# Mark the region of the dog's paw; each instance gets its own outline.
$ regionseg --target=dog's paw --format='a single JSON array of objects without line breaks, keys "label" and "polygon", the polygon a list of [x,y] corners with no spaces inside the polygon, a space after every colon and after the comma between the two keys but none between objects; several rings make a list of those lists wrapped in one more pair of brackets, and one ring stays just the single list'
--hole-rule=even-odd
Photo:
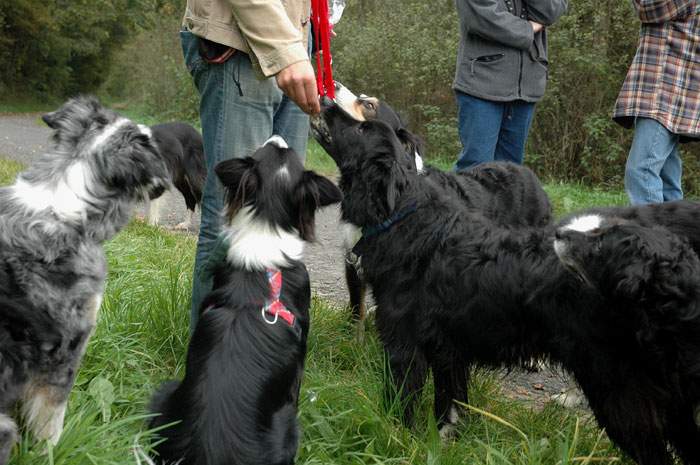
[{"label": "dog's paw", "polygon": [[173,227],[174,231],[175,230],[189,231],[192,227],[192,223],[188,221],[186,221],[178,224]]},{"label": "dog's paw", "polygon": [[5,465],[9,460],[12,449],[18,438],[17,430],[15,422],[8,416],[0,414],[0,465]]},{"label": "dog's paw", "polygon": [[581,392],[576,388],[572,387],[567,389],[562,392],[551,396],[551,400],[552,400],[561,405],[568,408],[575,408],[580,406],[584,404],[584,398]]}]

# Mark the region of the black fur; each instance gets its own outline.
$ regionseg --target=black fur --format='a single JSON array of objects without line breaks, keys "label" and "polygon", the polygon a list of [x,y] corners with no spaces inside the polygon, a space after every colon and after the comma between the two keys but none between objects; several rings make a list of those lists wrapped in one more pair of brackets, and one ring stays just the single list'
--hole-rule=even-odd
[{"label": "black fur", "polygon": [[[552,214],[550,202],[537,177],[532,170],[524,166],[506,162],[493,162],[480,164],[469,170],[458,172],[446,172],[428,165],[418,168],[415,164],[424,152],[424,145],[422,139],[409,131],[400,115],[386,102],[375,99],[370,99],[376,107],[375,111],[361,113],[364,119],[384,122],[395,132],[411,165],[420,171],[427,180],[442,189],[446,194],[460,199],[466,207],[485,216],[500,226],[515,228],[533,226],[544,226],[552,222]],[[354,320],[363,321],[366,313],[365,304],[366,285],[354,256],[346,251],[345,275],[350,298],[349,304]],[[330,105],[329,101],[324,102],[328,112],[335,114],[334,118],[316,119],[312,125],[313,133],[327,152],[332,156],[332,152],[343,148],[335,145],[327,125],[334,124],[335,119],[344,120],[343,124],[350,124],[356,120],[339,105]]]},{"label": "black fur", "polygon": [[154,125],[150,127],[158,147],[169,168],[173,185],[180,191],[184,198],[187,207],[190,211],[194,212],[197,205],[201,204],[202,193],[206,176],[206,164],[204,154],[202,137],[198,131],[189,124],[180,122],[172,122]]},{"label": "black fur", "polygon": [[[265,268],[246,266],[230,256],[214,267],[214,289],[201,305],[201,316],[189,345],[186,374],[182,382],[168,382],[154,395],[151,411],[162,414],[153,419],[151,427],[180,422],[159,432],[165,441],[155,447],[159,463],[223,465],[238,464],[293,465],[298,443],[297,404],[304,363],[309,322],[310,287],[307,270],[301,261],[288,257],[284,263],[270,264],[282,272],[283,281],[280,299],[296,319],[292,326],[280,318],[275,324],[268,324],[260,313],[271,291]],[[310,240],[313,236],[314,213],[318,208],[340,200],[340,191],[328,180],[304,169],[294,151],[267,144],[249,158],[221,162],[215,170],[226,189],[227,218],[230,222],[251,212],[256,221],[276,230],[298,234],[299,239]],[[232,229],[229,250],[236,246],[235,235],[243,232]],[[278,175],[284,165],[288,175]]]},{"label": "black fur", "polygon": [[[696,391],[697,355],[700,331],[696,326],[698,277],[700,270],[697,257],[684,242],[671,235],[659,238],[655,246],[676,251],[665,256],[629,247],[625,263],[649,261],[649,269],[679,270],[654,274],[655,284],[646,279],[637,287],[647,294],[616,295],[583,285],[561,264],[553,248],[554,228],[503,229],[412,170],[394,130],[382,122],[346,122],[327,109],[323,114],[336,149],[331,153],[341,172],[342,215],[345,220],[364,227],[374,227],[415,204],[415,212],[400,219],[383,232],[364,239],[362,260],[363,272],[372,287],[377,304],[376,323],[390,367],[395,389],[401,388],[407,423],[412,419],[415,397],[425,383],[428,369],[432,370],[435,386],[435,414],[442,426],[451,421],[454,400],[467,402],[468,366],[515,367],[532,358],[546,358],[568,370],[580,385],[600,424],[620,447],[643,465],[669,465],[674,462],[666,447],[671,444],[688,464],[700,464],[700,436],[693,420],[699,398]],[[669,316],[673,330],[650,344],[640,337],[639,321],[660,314]],[[636,244],[642,244],[649,236],[639,231]],[[639,296],[660,293],[652,302]],[[682,289],[683,298],[668,289]],[[660,320],[653,323],[663,327],[666,323]],[[675,258],[678,264],[665,264]]]},{"label": "black fur", "polygon": [[687,238],[696,253],[700,254],[700,203],[686,200],[677,201],[654,204],[620,207],[600,207],[587,209],[567,216],[557,223],[561,225],[570,222],[573,217],[588,214],[597,214],[607,217],[616,217],[633,221],[641,225],[650,226],[664,226],[674,233]]}]

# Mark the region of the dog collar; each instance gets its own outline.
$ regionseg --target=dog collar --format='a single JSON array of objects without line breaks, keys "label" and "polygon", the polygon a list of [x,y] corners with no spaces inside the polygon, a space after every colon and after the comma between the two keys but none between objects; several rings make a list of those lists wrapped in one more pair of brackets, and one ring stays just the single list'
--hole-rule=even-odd
[{"label": "dog collar", "polygon": [[[280,300],[281,289],[282,285],[282,273],[279,269],[268,268],[266,271],[267,278],[270,286],[270,296],[262,308],[262,317],[265,322],[269,324],[275,324],[280,317],[290,326],[294,327],[295,317],[293,313],[288,310]],[[271,315],[273,319],[268,319],[267,315]]]},{"label": "dog collar", "polygon": [[387,231],[395,224],[399,222],[417,210],[417,200],[412,200],[407,206],[395,212],[387,219],[381,223],[371,226],[366,226],[362,228],[362,236],[352,249],[351,253],[358,257],[362,256],[362,248],[363,248],[367,238],[380,234]]}]

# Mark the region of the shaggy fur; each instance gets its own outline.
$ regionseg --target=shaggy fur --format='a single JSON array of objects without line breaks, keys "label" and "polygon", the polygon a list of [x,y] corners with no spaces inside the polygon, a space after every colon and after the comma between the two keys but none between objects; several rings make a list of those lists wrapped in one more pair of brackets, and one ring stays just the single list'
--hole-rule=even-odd
[{"label": "shaggy fur", "polygon": [[[94,328],[104,289],[106,265],[101,243],[110,238],[126,224],[136,203],[149,195],[162,191],[167,182],[167,170],[146,128],[141,127],[103,107],[92,97],[79,97],[69,101],[56,111],[43,116],[53,131],[49,150],[18,176],[15,184],[0,189],[0,305],[15,310],[17,321],[28,321],[29,339],[38,341],[37,346],[28,349],[22,338],[12,341],[22,347],[2,359],[0,429],[6,432],[15,429],[12,413],[15,405],[19,402],[27,425],[37,439],[47,439],[56,444],[61,434],[66,405],[83,353]],[[0,458],[6,460],[16,437],[0,432]],[[14,321],[5,317],[3,323],[12,327]],[[50,332],[42,322],[48,318]]]},{"label": "shaggy fur", "polygon": [[[151,427],[180,422],[162,430],[159,434],[166,440],[155,446],[159,463],[224,465],[237,464],[284,465],[293,464],[298,442],[297,405],[306,349],[309,320],[310,287],[307,271],[301,260],[304,242],[313,239],[315,211],[320,207],[340,201],[341,193],[332,182],[310,171],[304,171],[298,156],[279,138],[275,138],[249,158],[226,161],[216,166],[216,173],[226,189],[226,215],[229,225],[222,238],[222,263],[213,263],[214,289],[202,304],[201,316],[189,345],[186,374],[182,382],[168,382],[154,396],[151,411],[162,414],[153,419]],[[280,270],[282,275],[281,303],[295,316],[293,324],[262,312],[271,290],[266,273],[268,269]]]},{"label": "shaggy fur", "polygon": [[[344,124],[354,121],[382,121],[392,128],[401,142],[408,159],[415,163],[415,169],[447,194],[458,197],[469,210],[479,212],[500,226],[515,228],[533,226],[546,226],[552,219],[550,202],[534,172],[525,166],[504,162],[483,163],[471,169],[457,173],[447,172],[422,163],[422,155],[424,150],[422,140],[408,130],[403,120],[393,108],[379,99],[362,95],[358,97],[336,81],[336,105],[338,117],[346,120]],[[345,222],[342,227],[346,252],[345,274],[350,297],[350,306],[354,319],[363,321],[366,313],[365,305],[366,285],[360,272],[359,259],[351,251],[361,236],[360,228]],[[329,154],[340,149],[333,142],[324,120],[318,118],[312,122],[313,134]]]},{"label": "shaggy fur", "polygon": [[[616,290],[629,278],[628,286],[641,292],[617,295],[586,286],[560,262],[553,248],[554,228],[506,229],[470,209],[413,170],[393,129],[381,122],[347,123],[331,105],[322,114],[337,150],[331,153],[341,172],[342,218],[363,227],[362,268],[377,301],[376,323],[394,381],[392,389],[400,390],[405,406],[404,420],[411,422],[416,395],[425,384],[428,370],[432,370],[435,386],[435,414],[442,428],[456,422],[458,409],[454,401],[468,402],[468,366],[515,367],[532,358],[549,359],[571,373],[581,387],[598,420],[613,440],[642,465],[673,464],[666,445],[671,445],[690,465],[699,463],[699,438],[693,417],[697,409],[696,374],[699,366],[694,357],[700,337],[696,324],[698,304],[697,282],[700,270],[697,257],[686,243],[668,234],[652,242],[656,233],[630,232],[640,240],[619,241],[609,249],[595,249],[606,259],[619,244],[638,244],[627,248],[621,266],[650,261],[639,268],[651,274],[625,277],[624,271],[606,273],[606,281]],[[640,337],[640,321],[660,315],[654,325],[670,329],[650,344]],[[680,331],[680,345],[667,335]],[[641,246],[649,240],[653,252]],[[610,271],[618,265],[612,261],[608,264]]]},{"label": "shaggy fur", "polygon": [[[187,123],[179,122],[172,122],[151,126],[152,136],[168,166],[172,184],[183,196],[189,213],[187,221],[177,225],[175,229],[188,229],[192,227],[196,207],[201,204],[202,194],[206,176],[206,163],[204,155],[202,136],[196,129]],[[149,224],[156,225],[159,221],[159,203],[156,198],[147,200],[156,200],[152,205],[147,201],[146,214]]]},{"label": "shaggy fur", "polygon": [[687,238],[696,253],[700,254],[700,203],[686,200],[677,201],[654,204],[620,207],[604,207],[592,208],[572,214],[561,220],[560,224],[570,223],[574,218],[589,215],[597,215],[603,217],[616,217],[626,219],[645,226],[663,226],[679,236]]}]

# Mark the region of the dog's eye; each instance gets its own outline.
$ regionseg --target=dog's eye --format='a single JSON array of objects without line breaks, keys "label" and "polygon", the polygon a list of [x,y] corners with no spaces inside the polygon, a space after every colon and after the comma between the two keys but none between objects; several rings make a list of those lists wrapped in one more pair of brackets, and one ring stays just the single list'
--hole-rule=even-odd
[{"label": "dog's eye", "polygon": [[374,109],[375,111],[375,104],[370,101],[363,101],[363,106],[368,109],[373,111]]}]

